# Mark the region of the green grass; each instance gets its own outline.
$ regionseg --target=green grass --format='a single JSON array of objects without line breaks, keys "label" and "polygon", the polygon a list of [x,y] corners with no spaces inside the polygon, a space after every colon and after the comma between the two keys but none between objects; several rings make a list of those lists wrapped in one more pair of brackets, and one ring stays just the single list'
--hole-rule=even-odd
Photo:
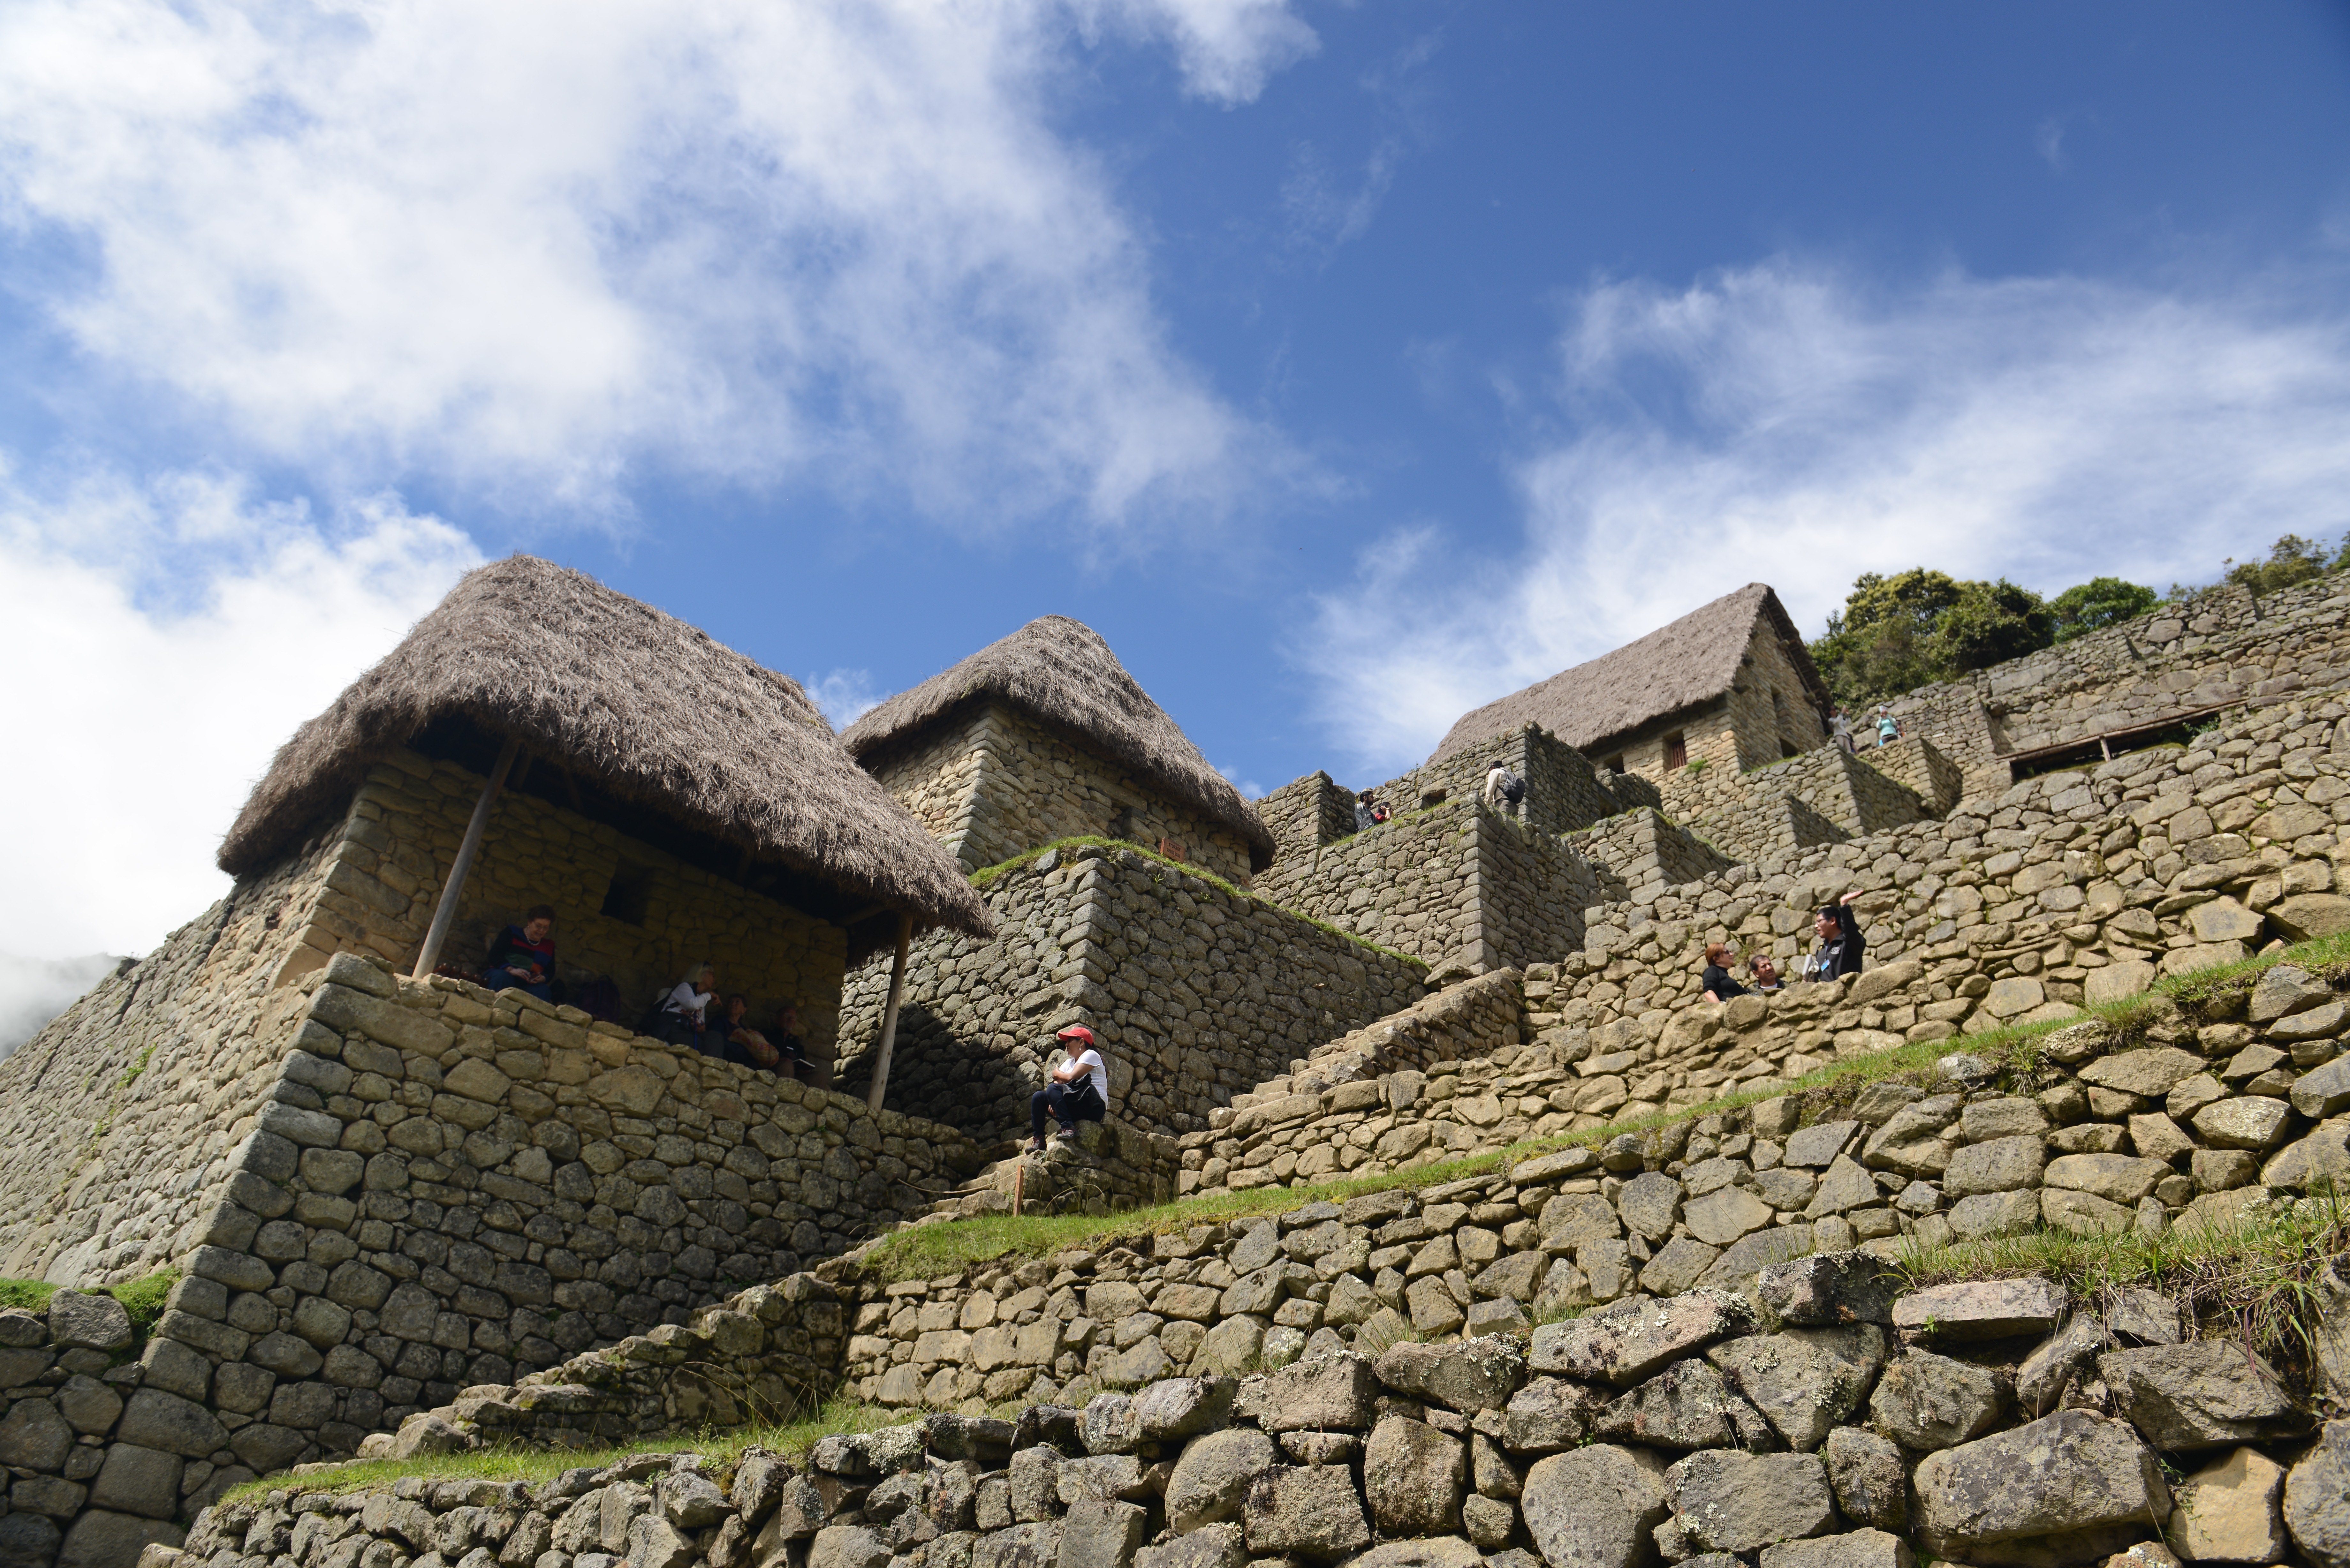
[{"label": "green grass", "polygon": [[582,1449],[525,1448],[502,1444],[463,1453],[401,1460],[374,1459],[350,1461],[308,1476],[275,1475],[242,1484],[225,1495],[230,1501],[280,1490],[332,1493],[388,1488],[404,1478],[543,1482],[576,1468],[603,1469],[637,1454],[698,1452],[727,1466],[753,1447],[797,1459],[824,1436],[876,1430],[920,1418],[925,1412],[836,1399],[799,1420],[779,1425],[748,1425],[646,1438],[627,1444]]},{"label": "green grass", "polygon": [[1205,882],[1232,897],[1263,904],[1347,942],[1425,971],[1430,968],[1426,961],[1367,940],[1320,919],[1274,903],[1251,889],[1240,888],[1193,864],[1174,860],[1139,844],[1097,836],[1076,836],[1039,846],[972,874],[969,879],[973,888],[983,890],[1010,870],[1028,865],[1045,854],[1082,846],[1095,846],[1108,850],[1129,850],[1164,867]]},{"label": "green grass", "polygon": [[2334,980],[2350,971],[2350,931],[2329,938],[2317,939],[2272,953],[2257,955],[2235,962],[2207,968],[2181,976],[2164,976],[2155,982],[2154,991],[2172,999],[2185,1012],[2209,1020],[2224,1011],[2231,1011],[2234,997],[2249,994],[2262,972],[2280,964],[2290,963]]},{"label": "green grass", "polygon": [[[124,1305],[140,1341],[143,1342],[162,1312],[170,1292],[182,1276],[176,1268],[165,1268],[132,1282],[94,1289],[91,1293],[110,1294]],[[0,1308],[15,1308],[36,1313],[45,1313],[50,1298],[60,1286],[45,1281],[0,1279]]]},{"label": "green grass", "polygon": [[2078,1299],[2123,1285],[2154,1289],[2176,1301],[2192,1325],[2224,1331],[2288,1368],[2305,1372],[2314,1353],[2312,1332],[2325,1306],[2316,1282],[2330,1262],[2350,1248],[2350,1200],[2330,1190],[2275,1210],[2262,1210],[2225,1224],[2180,1223],[2152,1238],[2134,1231],[2085,1236],[2051,1229],[1959,1241],[1938,1247],[1907,1246],[1892,1263],[1911,1288],[1962,1280],[2039,1276],[2064,1282]]}]

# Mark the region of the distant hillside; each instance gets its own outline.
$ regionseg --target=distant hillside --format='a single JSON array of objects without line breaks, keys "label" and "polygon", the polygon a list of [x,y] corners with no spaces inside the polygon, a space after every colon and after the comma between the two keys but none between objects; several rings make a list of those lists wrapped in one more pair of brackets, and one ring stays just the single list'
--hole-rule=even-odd
[{"label": "distant hillside", "polygon": [[114,956],[97,954],[61,960],[34,959],[0,952],[0,1058],[11,1053],[110,971],[122,960]]}]

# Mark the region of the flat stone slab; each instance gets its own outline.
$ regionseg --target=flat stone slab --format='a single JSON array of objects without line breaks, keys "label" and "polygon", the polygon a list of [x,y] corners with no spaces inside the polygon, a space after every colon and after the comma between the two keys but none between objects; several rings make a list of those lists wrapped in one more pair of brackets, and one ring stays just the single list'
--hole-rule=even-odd
[{"label": "flat stone slab", "polygon": [[1963,1343],[2052,1333],[2061,1320],[2068,1303],[2067,1292],[2054,1282],[2037,1278],[1953,1282],[1916,1292],[1895,1302],[1892,1320],[1898,1331],[1935,1343]]}]

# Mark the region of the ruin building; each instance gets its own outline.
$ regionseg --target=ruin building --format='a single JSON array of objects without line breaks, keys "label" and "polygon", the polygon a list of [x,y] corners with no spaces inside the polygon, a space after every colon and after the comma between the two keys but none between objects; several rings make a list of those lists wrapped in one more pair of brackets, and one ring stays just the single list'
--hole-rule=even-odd
[{"label": "ruin building", "polygon": [[1255,811],[1133,679],[1097,632],[1069,618],[1048,615],[873,709],[842,733],[841,743],[972,871],[1059,839],[1092,836],[1131,842],[1198,866],[1242,887],[1273,860],[1274,840]]},{"label": "ruin building", "polygon": [[1799,633],[1772,587],[1756,582],[1710,603],[1629,644],[1471,711],[1455,722],[1430,759],[1432,765],[1527,722],[1538,725],[1612,774],[1637,774],[1659,784],[1691,763],[1741,772],[1801,754],[1825,742],[1831,699]]}]

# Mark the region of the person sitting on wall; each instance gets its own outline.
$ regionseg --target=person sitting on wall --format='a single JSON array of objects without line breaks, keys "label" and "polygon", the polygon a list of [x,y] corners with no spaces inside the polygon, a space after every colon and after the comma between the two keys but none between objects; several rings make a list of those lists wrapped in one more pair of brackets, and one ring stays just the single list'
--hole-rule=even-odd
[{"label": "person sitting on wall", "polygon": [[1731,978],[1729,966],[1736,961],[1736,951],[1728,942],[1709,942],[1705,949],[1706,963],[1701,975],[1701,988],[1708,1002],[1718,1005],[1734,997],[1749,994],[1748,990]]},{"label": "person sitting on wall", "polygon": [[1863,967],[1865,940],[1851,906],[1859,894],[1857,890],[1846,893],[1834,903],[1822,906],[1815,913],[1815,930],[1821,944],[1804,964],[1804,978],[1813,981],[1830,981],[1844,975],[1858,974]]},{"label": "person sitting on wall", "polygon": [[654,1034],[672,1045],[686,1046],[702,1054],[712,1054],[704,1044],[709,1006],[714,999],[717,973],[714,965],[702,961],[689,968],[685,977],[660,1000]]},{"label": "person sitting on wall", "polygon": [[1375,814],[1372,792],[1365,789],[1357,794],[1354,808],[1355,830],[1359,833],[1370,829],[1378,820]]},{"label": "person sitting on wall", "polygon": [[786,1002],[778,1011],[775,1024],[768,1036],[778,1054],[777,1071],[802,1081],[812,1081],[800,1033],[800,1015],[796,1004]]},{"label": "person sitting on wall", "polygon": [[717,1047],[712,1053],[723,1060],[770,1073],[776,1071],[777,1053],[765,1035],[743,1022],[749,1010],[748,999],[738,992],[725,997],[722,1009],[710,1022],[707,1035]]},{"label": "person sitting on wall", "polygon": [[1385,824],[1392,819],[1392,811],[1384,800],[1374,800],[1371,806],[1371,816],[1374,824]]},{"label": "person sitting on wall", "polygon": [[1059,1123],[1059,1138],[1071,1141],[1076,1137],[1076,1125],[1078,1120],[1102,1121],[1107,1116],[1107,1077],[1106,1065],[1095,1044],[1094,1033],[1084,1026],[1075,1025],[1061,1030],[1056,1037],[1069,1054],[1052,1073],[1052,1083],[1031,1097],[1032,1130],[1030,1152],[1042,1153],[1045,1147],[1045,1122],[1048,1112]]},{"label": "person sitting on wall", "polygon": [[484,971],[484,984],[493,991],[515,988],[546,1002],[553,1002],[555,950],[551,937],[556,910],[544,903],[529,909],[521,925],[509,925],[491,941]]},{"label": "person sitting on wall", "polygon": [[1782,982],[1773,960],[1770,954],[1759,952],[1748,959],[1747,971],[1756,992],[1766,994],[1776,992],[1782,989]]}]

